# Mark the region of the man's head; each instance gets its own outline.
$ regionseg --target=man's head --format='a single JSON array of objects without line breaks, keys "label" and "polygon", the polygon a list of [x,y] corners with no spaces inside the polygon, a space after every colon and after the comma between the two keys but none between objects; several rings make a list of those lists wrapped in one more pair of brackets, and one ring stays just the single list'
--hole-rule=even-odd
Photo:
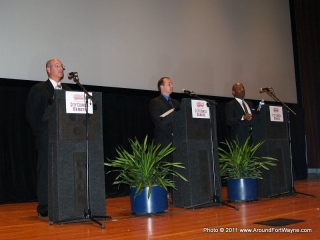
[{"label": "man's head", "polygon": [[232,95],[237,98],[242,99],[244,99],[245,95],[245,89],[242,83],[238,82],[234,84],[232,88]]},{"label": "man's head", "polygon": [[57,82],[59,82],[63,79],[64,75],[64,72],[65,68],[61,61],[58,59],[57,59],[53,58],[55,59],[50,59],[46,64],[46,71],[49,78]]},{"label": "man's head", "polygon": [[162,94],[168,96],[173,92],[173,84],[170,78],[168,77],[162,77],[158,82],[158,89],[161,93]]}]

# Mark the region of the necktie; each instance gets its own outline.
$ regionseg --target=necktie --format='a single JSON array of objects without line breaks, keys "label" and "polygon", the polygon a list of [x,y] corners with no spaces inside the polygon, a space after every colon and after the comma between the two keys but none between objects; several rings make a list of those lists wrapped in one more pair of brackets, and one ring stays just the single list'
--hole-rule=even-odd
[{"label": "necktie", "polygon": [[168,97],[168,101],[173,108],[173,103],[171,97]]},{"label": "necktie", "polygon": [[244,101],[242,101],[243,109],[244,107],[245,114],[248,114],[248,110],[246,105]]},{"label": "necktie", "polygon": [[62,83],[58,82],[56,88],[54,89],[59,90],[63,89],[62,88],[61,84]]}]

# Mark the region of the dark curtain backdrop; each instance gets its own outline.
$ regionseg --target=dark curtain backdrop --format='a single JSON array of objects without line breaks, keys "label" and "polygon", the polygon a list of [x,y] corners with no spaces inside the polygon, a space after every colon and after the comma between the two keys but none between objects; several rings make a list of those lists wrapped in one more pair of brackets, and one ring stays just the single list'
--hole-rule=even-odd
[{"label": "dark curtain backdrop", "polygon": [[301,86],[301,98],[302,104],[305,110],[305,119],[307,150],[307,159],[309,168],[320,168],[320,106],[320,99],[318,94],[320,93],[320,0],[296,0],[291,2],[294,9],[294,18],[296,43],[295,54],[298,63],[295,68],[300,70],[298,76]]},{"label": "dark curtain backdrop", "polygon": [[36,162],[37,157],[34,148],[34,143],[32,134],[29,126],[26,121],[25,114],[25,103],[29,89],[27,88],[11,86],[7,87],[1,86],[0,89],[0,144],[0,193],[0,203],[7,202],[15,202],[32,200],[36,200],[36,190],[35,186],[36,182]]},{"label": "dark curtain backdrop", "polygon": [[[37,153],[35,149],[33,136],[25,117],[25,104],[31,86],[38,82],[20,80],[0,79],[0,102],[1,100],[0,117],[0,144],[0,203],[13,202],[20,202],[36,200],[36,171]],[[150,99],[158,95],[158,92],[136,91],[132,91],[124,89],[118,89],[93,87],[86,86],[87,91],[96,91],[103,92],[103,129],[105,158],[114,159],[116,153],[114,149],[118,146],[128,146],[128,138],[134,138],[143,139],[147,134],[151,140],[153,137],[153,126],[148,111],[148,106]],[[127,187],[122,187],[119,189],[111,184],[116,176],[111,174],[106,176],[106,194],[112,196],[122,194],[126,194]],[[78,86],[74,84],[68,84],[74,90],[81,90]]]},{"label": "dark curtain backdrop", "polygon": [[[36,153],[34,145],[34,139],[30,128],[25,118],[25,105],[28,93],[31,86],[38,82],[20,80],[0,79],[0,99],[1,103],[0,108],[0,180],[0,203],[36,201]],[[104,150],[105,158],[114,159],[116,154],[115,149],[118,146],[128,147],[128,138],[132,139],[136,137],[141,140],[148,134],[151,140],[153,137],[153,127],[148,110],[149,101],[158,95],[157,91],[134,90],[102,87],[85,86],[88,91],[95,91],[102,92],[103,104],[103,124]],[[307,171],[304,155],[304,136],[303,111],[299,105],[294,104],[289,106],[299,114],[292,120],[293,144],[293,156],[295,179],[305,179]],[[218,141],[224,141],[228,136],[227,126],[225,124],[224,109],[225,103],[231,100],[231,98],[204,96],[203,97],[214,100],[218,103],[216,112]],[[124,186],[118,187],[111,184],[117,175],[112,174],[108,174],[105,179],[106,183],[106,197],[114,197],[128,194],[128,187]],[[174,99],[180,100],[188,95],[179,94],[173,94]],[[68,84],[74,90],[81,90],[74,84]],[[258,105],[258,101],[253,100],[256,107]]]}]

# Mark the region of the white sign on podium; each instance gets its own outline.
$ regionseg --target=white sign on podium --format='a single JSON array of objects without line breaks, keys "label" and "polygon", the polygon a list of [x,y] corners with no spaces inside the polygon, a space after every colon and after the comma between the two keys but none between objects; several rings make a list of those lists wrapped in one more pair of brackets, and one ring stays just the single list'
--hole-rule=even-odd
[{"label": "white sign on podium", "polygon": [[192,99],[191,101],[192,111],[192,116],[193,118],[197,118],[210,119],[210,112],[208,105],[207,107],[207,102],[203,100],[196,100]]},{"label": "white sign on podium", "polygon": [[[66,91],[66,113],[86,114],[86,95],[84,92]],[[93,105],[91,99],[88,99],[88,112],[89,114],[93,114]],[[92,97],[92,92],[90,92],[89,93]]]},{"label": "white sign on podium", "polygon": [[275,122],[282,122],[284,121],[283,110],[281,106],[269,106],[270,114],[270,121]]}]

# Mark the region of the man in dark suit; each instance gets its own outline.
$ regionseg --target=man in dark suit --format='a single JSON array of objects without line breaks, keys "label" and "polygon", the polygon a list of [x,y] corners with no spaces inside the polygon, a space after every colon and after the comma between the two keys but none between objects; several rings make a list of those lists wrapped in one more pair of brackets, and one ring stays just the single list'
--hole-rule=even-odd
[{"label": "man in dark suit", "polygon": [[245,94],[245,89],[242,83],[238,82],[233,85],[232,90],[232,94],[235,98],[231,101],[226,104],[225,111],[226,119],[226,123],[230,128],[231,141],[238,139],[240,144],[243,144],[252,131],[252,114],[251,110],[253,109],[253,105],[251,101],[244,100]]},{"label": "man in dark suit", "polygon": [[154,125],[155,126],[154,131],[154,140],[156,144],[160,143],[162,147],[165,147],[173,141],[173,137],[172,122],[167,120],[169,116],[167,116],[167,119],[159,116],[173,108],[178,108],[181,104],[176,100],[171,98],[170,95],[173,91],[173,83],[169,77],[162,77],[158,82],[158,88],[160,95],[150,101],[149,107],[149,111]]},{"label": "man in dark suit", "polygon": [[37,170],[37,191],[38,201],[37,212],[40,217],[48,217],[48,141],[48,117],[45,113],[47,108],[53,103],[54,94],[55,90],[71,90],[66,84],[61,84],[62,78],[63,80],[65,67],[59,59],[50,59],[46,64],[46,71],[48,76],[48,80],[37,84],[32,87],[29,93],[26,104],[26,116],[35,137],[36,147],[38,155]]}]

